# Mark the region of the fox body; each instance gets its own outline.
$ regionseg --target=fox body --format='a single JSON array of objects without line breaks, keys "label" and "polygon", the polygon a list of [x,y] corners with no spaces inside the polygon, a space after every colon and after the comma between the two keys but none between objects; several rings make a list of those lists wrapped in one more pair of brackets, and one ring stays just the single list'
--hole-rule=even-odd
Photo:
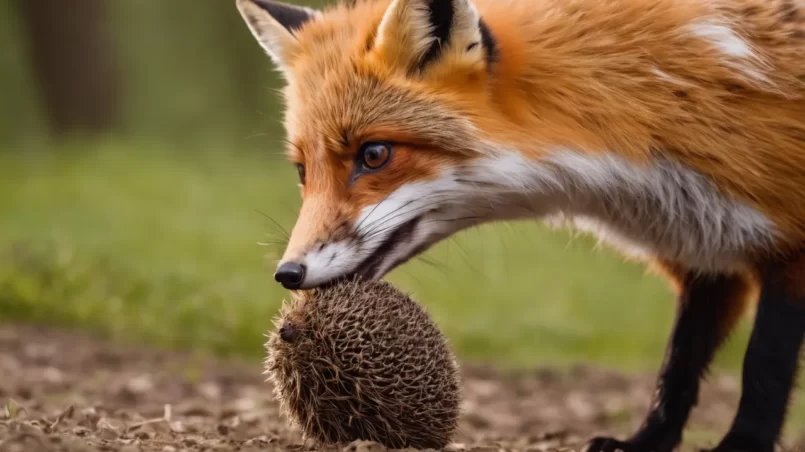
[{"label": "fox body", "polygon": [[657,400],[640,431],[626,441],[598,437],[590,443],[593,450],[670,450],[678,445],[700,381],[713,355],[759,288],[759,310],[744,367],[745,388],[734,424],[717,450],[770,450],[779,437],[805,327],[805,4],[804,0],[362,0],[318,10],[266,0],[236,0],[248,28],[284,76],[285,122],[290,158],[299,170],[302,208],[275,277],[288,289],[311,289],[345,277],[378,278],[457,231],[491,221],[536,218],[592,231],[629,255],[647,261],[670,277],[679,295],[679,312],[659,381]]}]

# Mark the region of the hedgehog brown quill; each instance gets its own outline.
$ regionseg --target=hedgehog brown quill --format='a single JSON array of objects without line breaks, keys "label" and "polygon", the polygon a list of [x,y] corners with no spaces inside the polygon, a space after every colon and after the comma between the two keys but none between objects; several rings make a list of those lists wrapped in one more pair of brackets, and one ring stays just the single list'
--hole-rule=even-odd
[{"label": "hedgehog brown quill", "polygon": [[456,428],[460,401],[458,367],[443,335],[421,306],[386,281],[372,282],[348,282],[298,295],[283,307],[267,344],[266,372],[275,386],[275,394],[281,403],[282,411],[300,428],[306,437],[327,444],[344,444],[358,439],[375,441],[389,448],[442,448],[448,445]]}]

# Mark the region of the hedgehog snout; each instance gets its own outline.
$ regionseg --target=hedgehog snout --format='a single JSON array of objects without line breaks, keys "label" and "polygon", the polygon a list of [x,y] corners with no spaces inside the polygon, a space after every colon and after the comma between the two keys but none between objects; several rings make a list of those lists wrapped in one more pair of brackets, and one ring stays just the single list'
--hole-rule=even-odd
[{"label": "hedgehog snout", "polygon": [[298,331],[295,327],[291,322],[286,320],[283,324],[279,331],[280,338],[285,342],[293,342],[297,336]]}]

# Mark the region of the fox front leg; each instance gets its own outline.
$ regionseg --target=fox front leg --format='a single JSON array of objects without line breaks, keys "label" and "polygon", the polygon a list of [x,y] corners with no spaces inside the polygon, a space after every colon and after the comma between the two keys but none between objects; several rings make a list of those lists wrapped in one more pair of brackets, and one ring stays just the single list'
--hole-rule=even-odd
[{"label": "fox front leg", "polygon": [[587,452],[670,452],[680,444],[684,427],[698,397],[700,382],[716,351],[735,325],[746,307],[749,281],[740,275],[703,275],[677,270],[671,272],[679,288],[677,318],[667,346],[665,360],[660,371],[652,407],[640,428],[628,439],[622,440],[606,437],[594,438],[588,445]]}]

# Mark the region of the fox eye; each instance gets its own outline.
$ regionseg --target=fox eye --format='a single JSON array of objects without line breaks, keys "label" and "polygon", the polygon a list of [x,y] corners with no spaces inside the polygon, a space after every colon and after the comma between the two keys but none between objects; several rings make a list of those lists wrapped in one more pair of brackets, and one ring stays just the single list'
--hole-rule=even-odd
[{"label": "fox eye", "polygon": [[305,168],[303,164],[297,163],[296,165],[299,179],[301,184],[304,185],[305,183]]},{"label": "fox eye", "polygon": [[358,158],[364,168],[373,171],[382,168],[390,159],[392,152],[391,147],[385,143],[372,142],[362,145]]}]

